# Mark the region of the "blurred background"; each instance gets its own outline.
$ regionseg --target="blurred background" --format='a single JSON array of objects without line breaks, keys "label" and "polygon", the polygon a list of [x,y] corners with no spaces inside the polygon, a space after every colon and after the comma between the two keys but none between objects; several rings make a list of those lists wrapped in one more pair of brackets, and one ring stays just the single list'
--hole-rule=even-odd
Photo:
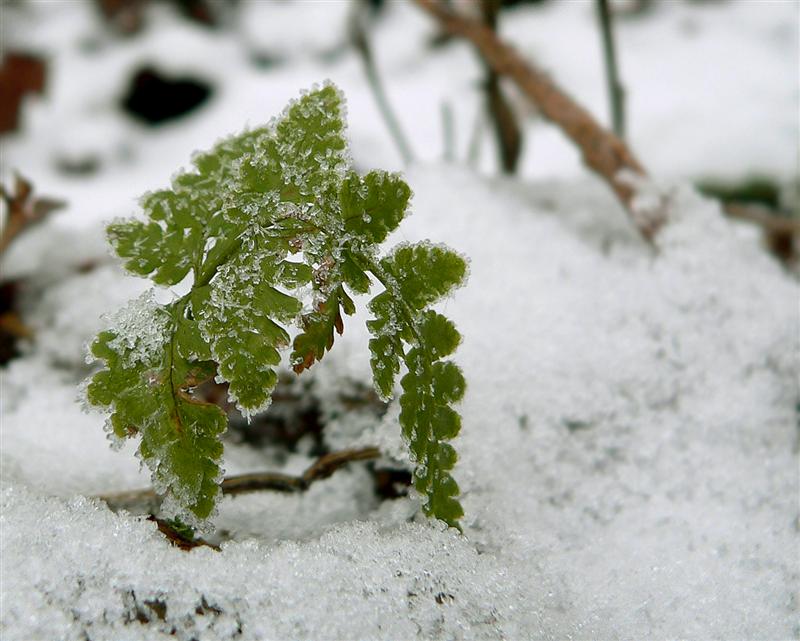
[{"label": "blurred background", "polygon": [[[412,0],[3,0],[0,123],[1,179],[6,188],[3,217],[26,198],[39,224],[3,245],[3,327],[6,332],[25,334],[13,315],[14,283],[41,270],[45,260],[54,272],[81,269],[106,258],[101,222],[135,212],[138,195],[166,185],[176,168],[187,165],[193,151],[207,148],[224,135],[264,123],[302,89],[329,78],[347,95],[352,152],[357,169],[401,169],[415,163],[452,163],[488,176],[507,174],[506,188],[544,189],[547,184],[596,181],[581,164],[578,151],[558,128],[544,121],[514,85],[494,75],[468,42],[449,35]],[[449,2],[449,7],[488,26],[539,66],[600,121],[624,137],[654,177],[687,180],[732,205],[728,212],[751,220],[771,250],[791,268],[796,264],[796,214],[798,199],[798,3],[792,0],[464,0]],[[622,88],[615,122],[608,63],[609,41],[616,59],[612,70]],[[14,171],[27,179],[14,187]]]}]

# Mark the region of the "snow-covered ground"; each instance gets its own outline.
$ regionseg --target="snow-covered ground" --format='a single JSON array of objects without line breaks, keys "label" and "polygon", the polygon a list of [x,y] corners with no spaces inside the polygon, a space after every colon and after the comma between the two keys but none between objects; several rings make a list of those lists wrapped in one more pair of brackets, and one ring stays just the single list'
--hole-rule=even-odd
[{"label": "snow-covered ground", "polygon": [[[265,121],[302,88],[329,77],[346,93],[353,155],[358,168],[402,168],[354,55],[344,47],[348,3],[246,3],[224,31],[205,30],[156,5],[144,33],[127,39],[111,38],[86,2],[42,1],[20,12],[3,5],[3,42],[51,54],[49,92],[27,103],[21,132],[2,140],[3,179],[18,167],[42,192],[66,199],[70,206],[15,243],[3,260],[3,277],[25,277],[24,319],[37,339],[1,372],[0,636],[4,639],[138,639],[787,639],[800,637],[798,545],[798,284],[762,249],[754,229],[724,220],[715,204],[696,195],[681,181],[706,175],[734,179],[758,172],[787,182],[798,177],[798,6],[792,2],[658,3],[652,14],[618,23],[622,75],[629,92],[631,142],[670,202],[670,219],[653,250],[640,241],[606,187],[581,169],[575,152],[558,132],[523,110],[527,138],[520,178],[493,178],[493,148],[487,125],[477,169],[464,165],[480,100],[481,69],[467,45],[425,49],[435,29],[413,6],[390,2],[372,36],[389,95],[419,160],[405,175],[414,192],[413,211],[394,239],[444,241],[471,258],[469,284],[443,305],[465,337],[457,355],[469,382],[456,473],[466,510],[463,536],[420,517],[414,498],[377,502],[358,463],[298,496],[263,493],[225,500],[216,523],[226,534],[222,549],[177,550],[144,518],[111,512],[91,495],[147,486],[131,445],[116,453],[107,446],[102,416],[82,413],[77,386],[88,372],[82,347],[101,326],[100,316],[141,293],[148,283],[125,275],[104,248],[102,221],[134,212],[138,194],[165,185],[175,169],[223,135]],[[506,12],[502,31],[602,118],[607,109],[592,3],[553,2]],[[210,103],[191,116],[156,130],[131,123],[115,106],[132,68],[144,62],[210,79],[216,91]],[[330,404],[348,381],[369,381],[364,313],[350,319],[341,342],[309,375]],[[405,458],[393,405],[380,421],[333,426],[336,446],[375,444],[398,462]],[[313,460],[300,452],[279,467],[267,452],[229,442],[225,456],[228,473],[270,469],[298,473]],[[453,110],[458,163],[443,164],[442,104]],[[99,158],[100,170],[89,176],[66,176],[57,169],[62,159]],[[250,63],[254,56],[286,58],[266,69]]]}]

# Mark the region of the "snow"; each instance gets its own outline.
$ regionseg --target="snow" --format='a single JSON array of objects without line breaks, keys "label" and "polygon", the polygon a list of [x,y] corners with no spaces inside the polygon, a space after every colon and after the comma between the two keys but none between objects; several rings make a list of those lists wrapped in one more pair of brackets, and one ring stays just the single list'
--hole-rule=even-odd
[{"label": "snow", "polygon": [[[92,638],[144,639],[237,638],[265,639],[308,638],[357,639],[364,637],[389,639],[431,635],[462,636],[480,630],[487,639],[507,635],[502,613],[513,610],[513,588],[493,558],[480,554],[457,534],[440,532],[428,526],[400,524],[386,530],[373,523],[352,523],[336,527],[309,543],[282,542],[268,548],[251,540],[227,545],[221,554],[205,549],[186,554],[178,553],[145,523],[121,520],[84,497],[65,502],[28,494],[24,489],[5,490],[2,513],[14,515],[18,525],[42,534],[12,538],[4,543],[10,561],[5,570],[22,579],[17,585],[58,576],[58,583],[35,590],[34,594],[7,593],[11,607],[4,611],[6,639],[75,638],[83,631]],[[76,542],[57,555],[46,558],[60,539]],[[146,603],[166,604],[163,621]],[[137,610],[152,620],[149,625],[137,622]],[[86,538],[87,529],[105,534],[97,538]],[[28,616],[38,610],[50,613],[48,617]],[[457,565],[464,569],[455,576],[451,570]]]},{"label": "snow", "polygon": [[[440,305],[464,336],[455,357],[468,380],[455,476],[463,490],[464,536],[421,518],[417,498],[379,501],[363,464],[354,464],[299,495],[260,493],[223,500],[216,522],[221,551],[175,549],[144,517],[109,511],[94,495],[148,486],[131,444],[112,452],[99,414],[84,414],[78,401],[85,345],[104,324],[100,319],[149,288],[146,281],[125,276],[103,248],[101,221],[134,212],[139,194],[166,185],[177,167],[227,133],[263,123],[301,89],[330,76],[345,92],[355,165],[395,169],[400,165],[352,53],[328,56],[341,40],[319,26],[344,22],[342,3],[318,3],[299,42],[318,40],[318,48],[271,46],[268,25],[256,48],[288,52],[287,62],[262,70],[251,69],[236,35],[196,28],[157,6],[143,35],[120,42],[105,38],[86,4],[34,3],[17,32],[57,60],[51,94],[28,101],[23,132],[4,140],[4,172],[17,165],[43,193],[69,200],[69,207],[17,242],[3,259],[3,277],[26,277],[22,313],[37,338],[3,370],[0,424],[0,635],[4,639],[534,639],[785,639],[798,637],[798,284],[764,251],[752,229],[725,221],[715,203],[695,195],[683,179],[715,171],[731,179],[759,170],[789,181],[797,171],[796,7],[789,3],[660,4],[650,17],[619,24],[622,73],[631,94],[631,137],[670,213],[654,249],[642,242],[605,186],[578,171],[573,149],[536,119],[527,123],[531,137],[520,179],[493,178],[488,131],[479,171],[441,163],[439,100],[452,104],[462,159],[476,106],[479,69],[469,48],[457,45],[429,53],[420,48],[434,29],[413,7],[391,2],[372,39],[390,93],[421,162],[404,173],[414,192],[412,213],[388,242],[442,241],[470,259],[470,282]],[[510,13],[504,29],[602,117],[605,105],[590,4],[551,3]],[[380,445],[383,465],[408,463],[393,403],[382,417],[350,416],[335,399],[352,381],[369,382],[365,300],[357,299],[359,310],[326,358],[306,375],[322,398],[332,448]],[[111,108],[115,89],[90,77],[115,79],[144,58],[213,79],[217,97],[196,115],[154,132],[132,125]],[[228,441],[225,456],[227,474],[269,469],[297,475],[314,460],[305,444],[289,455]],[[97,174],[78,178],[58,174],[53,156],[86,149],[104,159]],[[252,40],[264,4],[253,2],[241,14]],[[101,37],[102,55],[89,55],[78,44]],[[72,124],[92,133],[69,139]]]}]

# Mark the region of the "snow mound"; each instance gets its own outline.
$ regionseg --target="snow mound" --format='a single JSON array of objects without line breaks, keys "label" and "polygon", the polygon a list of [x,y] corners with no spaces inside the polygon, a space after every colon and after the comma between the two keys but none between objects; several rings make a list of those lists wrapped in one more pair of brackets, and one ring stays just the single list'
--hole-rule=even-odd
[{"label": "snow mound", "polygon": [[[723,220],[716,205],[679,186],[668,189],[671,218],[653,251],[628,230],[624,215],[608,194],[582,182],[541,187],[554,197],[543,207],[535,185],[525,189],[449,168],[425,167],[409,172],[414,211],[395,239],[444,241],[470,257],[470,283],[442,304],[465,338],[456,356],[469,382],[456,473],[466,512],[464,537],[419,518],[408,524],[414,498],[376,504],[357,496],[358,468],[342,470],[304,496],[253,497],[251,519],[238,502],[225,499],[219,525],[236,530],[219,553],[203,547],[188,553],[170,547],[151,522],[125,514],[115,515],[96,500],[78,497],[138,483],[131,453],[106,453],[101,417],[77,414],[69,391],[74,382],[49,371],[55,337],[65,322],[39,328],[39,343],[7,370],[3,398],[14,385],[27,395],[3,406],[2,602],[0,623],[3,639],[113,638],[118,639],[339,639],[790,638],[797,628],[797,286],[741,228]],[[344,336],[316,374],[325,389],[338,376],[368,376],[364,313],[350,320]],[[396,407],[358,438],[397,453]],[[240,444],[226,453],[229,471],[254,463]],[[60,318],[75,319],[70,307],[90,309],[88,302],[63,295]],[[585,193],[596,224],[589,226],[571,193]],[[312,516],[314,500],[324,502],[325,519]],[[276,539],[289,531],[298,537],[291,541]]]},{"label": "snow mound", "polygon": [[151,641],[157,639],[394,639],[414,636],[456,638],[481,632],[484,638],[503,637],[513,602],[519,599],[495,560],[478,554],[467,541],[456,534],[420,525],[405,525],[387,532],[370,523],[354,523],[337,527],[315,541],[303,544],[286,542],[271,547],[254,541],[227,544],[220,554],[205,547],[188,554],[176,551],[157,533],[153,524],[130,517],[117,517],[95,501],[79,498],[64,502],[33,495],[21,487],[3,491],[3,519],[14,521],[14,528],[3,536],[4,580],[4,640],[93,638]]}]

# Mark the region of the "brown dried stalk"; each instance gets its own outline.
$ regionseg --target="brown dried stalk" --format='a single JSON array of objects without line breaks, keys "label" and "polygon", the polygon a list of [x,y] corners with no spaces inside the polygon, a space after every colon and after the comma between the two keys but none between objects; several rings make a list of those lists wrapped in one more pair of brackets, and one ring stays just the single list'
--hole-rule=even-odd
[{"label": "brown dried stalk", "polygon": [[543,117],[558,126],[580,148],[585,164],[606,180],[629,213],[635,225],[644,238],[651,242],[664,220],[664,214],[660,211],[644,213],[634,206],[635,191],[630,181],[623,178],[625,173],[646,176],[646,171],[624,142],[599,124],[591,114],[563,91],[548,75],[497,36],[491,29],[480,22],[455,13],[436,0],[414,0],[418,5],[435,18],[447,33],[466,38],[475,46],[483,58],[498,75],[510,78],[533,103]]}]

